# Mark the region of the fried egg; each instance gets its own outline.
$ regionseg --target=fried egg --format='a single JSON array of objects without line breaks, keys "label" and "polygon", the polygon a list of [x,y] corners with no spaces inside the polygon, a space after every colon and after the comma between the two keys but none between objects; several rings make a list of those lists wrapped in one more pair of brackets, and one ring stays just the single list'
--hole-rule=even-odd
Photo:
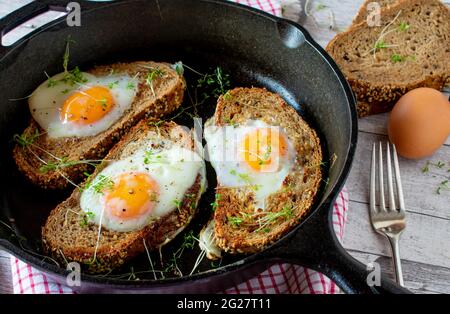
[{"label": "fried egg", "polygon": [[[204,189],[206,179],[204,161],[197,153],[167,141],[156,144],[152,142],[147,143],[130,156],[124,159],[112,162],[97,175],[87,186],[81,195],[80,206],[90,221],[107,229],[122,232],[140,230],[153,221],[163,217],[178,209],[188,190],[195,182],[198,175],[201,175],[201,190]],[[200,192],[195,202],[200,197]]]},{"label": "fried egg", "polygon": [[277,126],[272,126],[260,120],[250,120],[243,124],[236,126],[229,125],[223,126],[216,126],[210,123],[206,123],[204,132],[207,145],[208,158],[216,172],[219,184],[224,187],[248,187],[252,189],[255,195],[255,209],[265,209],[266,198],[271,194],[282,188],[283,182],[294,166],[295,156],[293,146],[283,129]]},{"label": "fried egg", "polygon": [[131,105],[136,95],[138,86],[138,80],[125,74],[118,74],[103,76],[95,76],[91,74],[74,70],[70,72],[61,73],[49,78],[34,91],[29,99],[29,108],[34,119],[47,133],[50,138],[71,137],[81,137],[94,136],[106,130],[118,120]]}]

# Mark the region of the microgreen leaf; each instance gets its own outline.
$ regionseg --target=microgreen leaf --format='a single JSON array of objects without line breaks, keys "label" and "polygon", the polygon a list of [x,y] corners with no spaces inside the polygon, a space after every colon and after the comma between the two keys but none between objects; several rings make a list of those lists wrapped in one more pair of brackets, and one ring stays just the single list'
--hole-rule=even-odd
[{"label": "microgreen leaf", "polygon": [[178,200],[179,199],[174,199],[173,202],[176,207],[179,213],[181,210],[182,201]]},{"label": "microgreen leaf", "polygon": [[101,105],[103,109],[106,109],[108,104],[107,103],[107,99],[104,97],[101,99],[95,101],[97,102]]},{"label": "microgreen leaf", "polygon": [[93,220],[95,216],[94,212],[93,212],[89,210],[80,216],[81,217],[80,222],[80,226],[82,227],[86,227],[88,225],[89,221],[89,220]]},{"label": "microgreen leaf", "polygon": [[391,55],[391,61],[394,63],[402,62],[405,61],[406,58],[398,54],[395,54]]},{"label": "microgreen leaf", "polygon": [[196,237],[194,235],[192,230],[189,231],[189,232],[184,235],[184,242],[183,240],[182,247],[184,248],[193,249],[195,245],[196,241]]},{"label": "microgreen leaf", "polygon": [[64,76],[61,80],[62,81],[72,86],[78,83],[81,84],[85,83],[88,81],[84,76],[80,69],[77,67],[76,66],[73,70],[66,72]]},{"label": "microgreen leaf", "polygon": [[229,118],[225,118],[224,121],[224,122],[229,124],[234,127],[234,128],[238,126],[238,123],[237,123],[233,121]]},{"label": "microgreen leaf", "polygon": [[13,140],[23,148],[25,148],[30,145],[33,144],[36,139],[37,138],[41,135],[38,130],[35,130],[35,133],[31,135],[21,134],[23,135],[16,134],[13,136]]},{"label": "microgreen leaf", "polygon": [[146,84],[149,85],[154,96],[156,96],[153,83],[156,78],[161,77],[166,73],[160,69],[156,68],[152,68],[147,74],[146,79]]},{"label": "microgreen leaf", "polygon": [[445,180],[441,182],[438,187],[436,191],[436,193],[440,195],[442,190],[450,190],[450,186],[448,185],[449,181],[450,180]]},{"label": "microgreen leaf", "polygon": [[63,57],[63,66],[64,72],[68,73],[68,69],[70,54],[70,44],[75,42],[74,41],[70,39],[72,38],[69,35],[66,41],[66,45],[65,50]]},{"label": "microgreen leaf", "polygon": [[233,97],[232,96],[230,92],[230,90],[229,90],[224,94],[223,95],[223,99],[228,100],[229,100]]},{"label": "microgreen leaf", "polygon": [[103,175],[99,175],[97,181],[91,185],[91,187],[94,191],[94,192],[98,194],[102,194],[106,191],[104,190],[112,190],[114,187],[114,182],[110,177]]},{"label": "microgreen leaf", "polygon": [[428,173],[430,169],[429,168],[430,163],[428,160],[425,165],[422,169],[422,173]]},{"label": "microgreen leaf", "polygon": [[180,61],[173,64],[173,67],[178,75],[181,76],[184,74],[184,70],[183,63]]},{"label": "microgreen leaf", "polygon": [[191,209],[194,209],[196,206],[196,194],[192,193],[188,194],[186,194],[186,196],[190,201],[190,205]]},{"label": "microgreen leaf", "polygon": [[316,7],[316,10],[319,11],[324,9],[328,7],[327,6],[321,3],[318,3]]},{"label": "microgreen leaf", "polygon": [[110,83],[109,82],[108,87],[110,89],[112,89],[119,84],[119,81],[115,81]]},{"label": "microgreen leaf", "polygon": [[57,85],[58,81],[57,81],[53,79],[49,78],[48,81],[47,87],[48,86],[50,88]]},{"label": "microgreen leaf", "polygon": [[211,202],[212,210],[214,211],[216,210],[219,204],[217,203],[219,202],[221,198],[221,194],[217,194],[216,192],[215,196],[215,200],[212,204]]},{"label": "microgreen leaf", "polygon": [[241,217],[233,216],[228,216],[227,219],[230,224],[234,227],[238,227],[242,224],[243,220]]},{"label": "microgreen leaf", "polygon": [[159,163],[164,163],[165,161],[163,160],[162,155],[158,155],[152,150],[147,150],[149,151],[145,151],[144,162],[144,164]]},{"label": "microgreen leaf", "polygon": [[375,43],[374,48],[375,50],[379,50],[388,48],[388,45],[383,41],[385,40],[380,40]]},{"label": "microgreen leaf", "polygon": [[408,23],[404,21],[402,21],[399,26],[398,29],[403,32],[407,31],[410,27],[409,23]]},{"label": "microgreen leaf", "polygon": [[126,88],[129,89],[134,89],[135,88],[135,84],[131,82],[128,82]]}]

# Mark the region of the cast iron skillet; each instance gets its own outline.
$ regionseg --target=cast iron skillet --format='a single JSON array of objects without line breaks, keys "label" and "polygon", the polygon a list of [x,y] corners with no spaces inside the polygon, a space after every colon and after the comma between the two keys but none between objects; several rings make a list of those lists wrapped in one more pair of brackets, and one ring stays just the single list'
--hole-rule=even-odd
[{"label": "cast iron skillet", "polygon": [[[24,129],[30,117],[26,101],[10,101],[30,94],[45,78],[44,71],[50,74],[60,72],[65,43],[69,34],[75,42],[71,47],[70,64],[83,67],[116,61],[144,59],[176,62],[180,60],[202,72],[219,65],[230,75],[234,86],[263,86],[282,95],[320,134],[326,158],[334,154],[338,157],[333,166],[324,170],[328,177],[328,184],[323,184],[318,198],[307,218],[291,232],[261,253],[247,256],[227,256],[217,268],[204,261],[194,275],[186,275],[198,254],[198,250],[188,250],[177,263],[185,276],[156,280],[145,272],[149,268],[147,258],[141,257],[132,262],[133,271],[141,280],[135,281],[120,275],[103,277],[82,275],[82,285],[76,289],[85,292],[209,292],[219,291],[250,278],[277,261],[297,263],[323,272],[337,283],[347,293],[408,292],[382,276],[382,287],[370,287],[366,284],[367,268],[344,251],[334,234],[331,219],[332,205],[342,187],[349,172],[357,140],[357,121],[355,109],[355,99],[349,86],[333,61],[313,40],[305,29],[294,23],[237,4],[216,0],[166,0],[162,1],[124,0],[111,3],[98,3],[77,0],[82,6],[81,27],[69,27],[64,17],[43,26],[10,47],[0,47],[0,84],[3,93],[0,98],[1,196],[0,220],[11,226],[12,230],[0,223],[0,246],[26,262],[64,283],[67,271],[39,255],[40,230],[50,210],[71,192],[67,191],[59,193],[44,191],[30,185],[17,171],[11,159],[12,136]],[[30,4],[0,20],[2,35],[21,23],[49,9],[65,11],[67,1],[44,0]],[[211,187],[200,204],[200,212],[189,228],[197,232],[208,218],[214,192]],[[180,237],[165,249],[162,255],[167,256],[180,245]],[[212,103],[200,112],[203,119],[210,117],[215,109]],[[209,168],[210,186],[214,187],[215,181],[213,171]],[[186,70],[188,84],[196,78]],[[189,125],[190,121],[177,121]]]}]

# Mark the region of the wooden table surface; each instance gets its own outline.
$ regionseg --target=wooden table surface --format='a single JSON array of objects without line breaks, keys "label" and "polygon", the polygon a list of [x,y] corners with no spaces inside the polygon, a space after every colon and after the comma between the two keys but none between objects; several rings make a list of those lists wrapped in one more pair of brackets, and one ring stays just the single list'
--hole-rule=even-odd
[{"label": "wooden table surface", "polygon": [[[450,191],[442,191],[439,196],[436,191],[439,183],[449,178],[447,170],[450,166],[450,140],[448,139],[445,145],[432,157],[426,160],[416,161],[400,159],[400,166],[407,209],[407,227],[402,237],[400,245],[405,285],[415,293],[450,293]],[[375,233],[371,228],[368,215],[368,197],[369,165],[372,143],[387,140],[386,132],[387,114],[382,114],[359,120],[359,139],[354,163],[347,184],[350,196],[350,206],[347,223],[345,228],[344,247],[356,258],[365,263],[375,261],[380,263],[382,270],[392,275],[391,256],[389,245],[385,238]],[[343,30],[348,27],[363,0],[317,0],[311,2],[314,9],[319,4],[325,4],[328,8],[317,11],[315,15],[318,25],[308,18],[304,25],[321,45],[325,46],[336,33],[328,29],[330,11],[334,13],[337,30]],[[0,293],[12,293],[9,257],[8,253],[0,250]],[[31,0],[0,0],[0,17]],[[18,34],[22,34],[33,28],[33,24],[40,24],[38,20],[20,27],[15,34],[8,36],[8,40],[13,40]],[[427,161],[435,162],[442,161],[447,165],[441,169],[431,166],[428,173],[421,172]],[[295,9],[286,6],[285,11],[289,16],[295,15]]]}]

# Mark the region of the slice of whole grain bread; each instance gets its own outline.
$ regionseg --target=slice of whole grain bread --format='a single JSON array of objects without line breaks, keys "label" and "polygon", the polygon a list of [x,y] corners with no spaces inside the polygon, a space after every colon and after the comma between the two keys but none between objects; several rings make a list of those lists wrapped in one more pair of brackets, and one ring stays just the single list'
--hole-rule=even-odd
[{"label": "slice of whole grain bread", "polygon": [[[254,191],[251,187],[225,187],[218,185],[215,192],[220,196],[217,200],[217,204],[214,215],[214,234],[215,244],[221,249],[230,253],[253,253],[261,250],[278,239],[296,225],[310,209],[319,187],[322,177],[321,171],[322,153],[319,139],[316,133],[298,114],[293,107],[289,106],[280,96],[261,88],[236,88],[219,98],[214,117],[214,123],[219,126],[228,125],[238,125],[249,120],[261,120],[270,125],[282,127],[293,146],[296,155],[296,159],[290,173],[283,182],[283,187],[266,198],[266,208],[260,216],[246,219],[255,213],[255,208],[253,203]],[[258,217],[277,217],[277,213],[281,214],[278,218],[270,219],[270,223],[261,228],[258,223]],[[230,221],[235,217],[241,218],[242,222],[238,226]]]},{"label": "slice of whole grain bread", "polygon": [[[137,94],[128,110],[108,129],[94,136],[82,137],[49,138],[35,120],[31,119],[30,124],[21,135],[30,138],[34,138],[32,145],[23,146],[18,144],[14,147],[13,156],[19,169],[32,182],[44,188],[59,189],[67,187],[70,181],[77,183],[83,179],[83,173],[89,169],[89,165],[76,163],[81,160],[98,160],[103,158],[114,144],[134,125],[144,117],[152,118],[156,120],[174,111],[181,105],[184,93],[185,85],[184,79],[168,63],[144,62],[134,62],[132,63],[118,63],[110,65],[97,67],[86,72],[99,76],[106,76],[112,72],[116,74],[127,74],[131,77],[137,76],[139,82]],[[58,161],[51,155],[65,159],[66,165],[56,170],[42,171],[41,167],[46,163],[54,163]],[[161,70],[163,74],[154,78],[152,82],[153,92],[150,85],[146,83],[146,78],[149,68]],[[40,134],[36,138],[35,134]]]},{"label": "slice of whole grain bread", "polygon": [[399,0],[396,5],[391,6],[381,12],[382,19],[380,27],[369,27],[365,21],[353,26],[347,31],[336,36],[328,45],[326,49],[342,70],[357,96],[358,102],[358,112],[360,116],[364,116],[389,111],[399,98],[410,90],[420,87],[428,87],[441,90],[450,74],[450,10],[438,0]]},{"label": "slice of whole grain bread", "polygon": [[[197,205],[205,186],[204,174],[199,173],[193,185],[189,188],[177,209],[166,215],[153,221],[141,230],[128,232],[121,232],[113,231],[102,228],[99,239],[97,241],[99,226],[93,223],[86,223],[84,213],[80,206],[81,190],[75,189],[69,198],[52,210],[42,230],[43,247],[45,252],[63,264],[74,261],[80,263],[84,271],[91,273],[107,272],[118,267],[135,256],[144,252],[146,244],[148,250],[154,250],[171,241],[190,221],[196,211]],[[182,127],[173,122],[167,122],[158,126],[150,125],[143,119],[127,133],[118,144],[113,147],[106,157],[106,161],[99,165],[91,177],[93,178],[112,161],[128,157],[139,147],[139,143],[154,138],[169,140],[186,149],[194,150],[194,140],[191,133],[186,132]]]}]

